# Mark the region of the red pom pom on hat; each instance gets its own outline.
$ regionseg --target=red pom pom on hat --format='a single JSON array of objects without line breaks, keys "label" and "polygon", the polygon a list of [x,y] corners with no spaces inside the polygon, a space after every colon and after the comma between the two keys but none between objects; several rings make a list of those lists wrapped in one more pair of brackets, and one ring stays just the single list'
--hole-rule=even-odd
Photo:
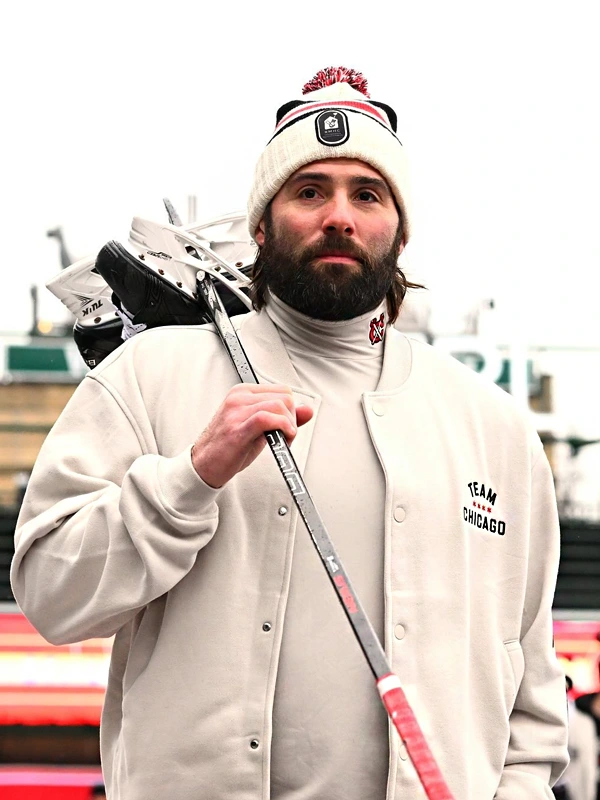
[{"label": "red pom pom on hat", "polygon": [[328,67],[318,72],[309,82],[303,86],[302,92],[303,96],[309,93],[337,83],[345,82],[369,98],[370,96],[367,90],[367,80],[360,72],[344,67]]}]

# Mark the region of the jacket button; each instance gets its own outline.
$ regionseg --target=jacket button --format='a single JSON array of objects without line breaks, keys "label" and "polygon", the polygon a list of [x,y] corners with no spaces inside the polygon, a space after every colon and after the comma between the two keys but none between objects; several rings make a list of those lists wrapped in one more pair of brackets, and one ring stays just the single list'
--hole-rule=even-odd
[{"label": "jacket button", "polygon": [[255,738],[250,741],[250,745],[251,749],[257,749],[259,746],[259,740]]},{"label": "jacket button", "polygon": [[401,624],[397,624],[394,629],[394,634],[396,639],[401,640],[405,637],[405,627]]},{"label": "jacket button", "polygon": [[385,413],[385,407],[383,403],[375,401],[372,406],[373,413],[378,416],[383,416]]},{"label": "jacket button", "polygon": [[402,761],[406,761],[408,758],[408,754],[406,746],[402,744],[399,750],[399,756]]},{"label": "jacket button", "polygon": [[285,516],[288,512],[288,508],[285,506],[280,506],[278,510],[278,514],[281,516]]},{"label": "jacket button", "polygon": [[264,622],[262,626],[262,630],[265,632],[269,632],[271,630],[272,626],[270,622]]},{"label": "jacket button", "polygon": [[400,523],[404,521],[406,517],[406,513],[405,509],[401,506],[396,506],[394,513],[394,518],[396,522]]}]

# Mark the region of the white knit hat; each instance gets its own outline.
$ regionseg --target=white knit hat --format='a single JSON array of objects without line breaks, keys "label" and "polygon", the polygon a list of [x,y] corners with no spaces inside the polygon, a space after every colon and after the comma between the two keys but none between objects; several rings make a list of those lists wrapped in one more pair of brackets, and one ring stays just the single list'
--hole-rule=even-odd
[{"label": "white knit hat", "polygon": [[254,238],[259,223],[268,204],[291,175],[301,167],[312,162],[335,157],[361,160],[373,167],[386,179],[403,214],[405,242],[410,236],[410,204],[407,159],[405,149],[397,136],[397,118],[393,109],[384,104],[368,99],[367,82],[361,74],[349,69],[329,67],[319,72],[302,90],[307,99],[290,101],[278,109],[275,132],[258,160],[248,204],[248,220],[250,235]]}]

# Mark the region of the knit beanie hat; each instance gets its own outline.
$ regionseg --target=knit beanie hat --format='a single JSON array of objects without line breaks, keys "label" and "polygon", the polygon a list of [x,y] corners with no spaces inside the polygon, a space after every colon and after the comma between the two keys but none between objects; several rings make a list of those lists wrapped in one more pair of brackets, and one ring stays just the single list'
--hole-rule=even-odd
[{"label": "knit beanie hat", "polygon": [[321,71],[303,87],[304,100],[292,100],[278,109],[275,132],[258,160],[248,204],[248,220],[250,235],[254,238],[256,230],[268,204],[291,175],[306,164],[335,157],[361,160],[376,169],[386,180],[403,215],[405,243],[410,236],[410,207],[407,158],[404,148],[397,135],[397,115],[390,106],[370,99],[365,78],[359,73],[343,67],[330,67]]}]

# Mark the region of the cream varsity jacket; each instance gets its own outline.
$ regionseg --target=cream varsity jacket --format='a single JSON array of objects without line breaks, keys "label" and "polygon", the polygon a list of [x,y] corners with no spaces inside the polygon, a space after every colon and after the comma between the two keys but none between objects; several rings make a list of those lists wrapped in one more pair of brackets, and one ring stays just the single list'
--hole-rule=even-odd
[{"label": "cream varsity jacket", "polygon": [[[295,535],[306,535],[269,451],[219,491],[206,486],[192,468],[189,448],[238,379],[212,327],[163,328],[144,333],[117,350],[85,378],[47,438],[36,464],[18,523],[11,583],[19,606],[44,637],[56,644],[115,635],[101,731],[102,760],[110,800],[268,800],[272,707]],[[363,397],[364,415],[386,479],[385,534],[385,649],[456,800],[551,800],[550,787],[567,764],[564,680],[552,649],[551,608],[559,555],[559,536],[551,474],[539,440],[509,397],[452,359],[421,343],[411,342],[412,362],[408,379],[399,385],[397,356],[399,332],[388,329],[380,386]],[[303,392],[275,327],[265,314],[252,313],[236,319],[244,346],[262,382],[286,382],[318,415],[319,397]],[[387,800],[422,800],[425,796],[404,748],[392,730]],[[315,421],[301,428],[292,448],[301,469],[305,465]]]}]

